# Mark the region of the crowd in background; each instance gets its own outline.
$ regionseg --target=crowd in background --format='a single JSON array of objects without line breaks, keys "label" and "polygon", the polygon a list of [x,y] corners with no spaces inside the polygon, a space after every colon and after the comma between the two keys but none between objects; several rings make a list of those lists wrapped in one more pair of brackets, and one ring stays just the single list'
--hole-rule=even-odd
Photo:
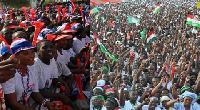
[{"label": "crowd in background", "polygon": [[89,109],[89,100],[90,96],[89,87],[89,64],[89,56],[90,34],[89,36],[90,29],[89,8],[89,4],[81,3],[77,4],[72,1],[61,4],[51,4],[41,7],[34,8],[30,7],[23,7],[19,9],[10,8],[0,10],[0,22],[1,20],[0,29],[1,33],[0,38],[0,84],[1,82],[0,91],[0,101],[1,103],[0,110],[28,110],[37,109],[44,110],[48,109],[53,110],[61,110],[65,109],[70,110]]},{"label": "crowd in background", "polygon": [[[143,1],[137,2],[137,1],[117,3],[109,3],[97,5],[91,5],[91,9],[93,9],[90,14],[91,22],[90,34],[91,38],[90,75],[91,79],[90,80],[91,84],[90,87],[91,93],[90,110],[199,110],[200,104],[200,78],[199,74],[200,62],[199,60],[200,56],[200,32],[199,27],[188,23],[189,20],[188,15],[193,15],[195,19],[199,20],[199,9],[197,9],[195,1],[184,1],[178,0],[174,1],[168,0],[166,1],[161,1],[157,2],[153,1]],[[133,24],[128,20],[131,15]],[[154,14],[155,8],[160,10]]]}]

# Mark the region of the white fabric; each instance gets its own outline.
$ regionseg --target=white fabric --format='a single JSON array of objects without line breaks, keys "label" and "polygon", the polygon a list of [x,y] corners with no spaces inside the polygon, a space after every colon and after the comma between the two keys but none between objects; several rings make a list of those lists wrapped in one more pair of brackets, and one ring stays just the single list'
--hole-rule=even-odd
[{"label": "white fabric", "polygon": [[[90,110],[98,110],[100,109],[95,109],[91,103],[90,108]],[[103,107],[99,110],[107,110],[105,106],[101,106]]]},{"label": "white fabric", "polygon": [[70,58],[75,56],[76,54],[73,50],[72,48],[71,48],[67,50],[63,50],[63,53],[66,57],[66,61],[67,59],[66,63],[68,64],[70,62]]},{"label": "white fabric", "polygon": [[56,63],[54,59],[51,59],[50,64],[51,65],[48,65],[42,62],[39,58],[35,58],[35,63],[36,75],[38,83],[38,88],[40,89],[44,89],[44,88],[46,89],[50,87],[52,83],[52,79],[54,78],[58,78],[58,71]]},{"label": "white fabric", "polygon": [[[15,92],[17,96],[17,101],[19,101],[24,100],[23,93],[24,95],[24,90],[21,78],[22,78],[22,77],[16,70],[15,77],[2,84],[3,89],[5,94],[10,94]],[[28,84],[29,88],[28,91],[27,98],[29,98],[32,92],[39,92],[38,87],[38,86],[35,75],[35,71],[33,67],[31,65],[29,68],[28,66],[29,72],[29,86]],[[23,81],[24,83],[24,87],[27,88],[27,80],[28,76],[27,75],[23,77]]]},{"label": "white fabric", "polygon": [[73,49],[75,53],[79,53],[83,46],[84,47],[86,44],[85,39],[82,39],[80,40],[76,38],[72,39],[74,40],[73,43]]},{"label": "white fabric", "polygon": [[[0,51],[1,51],[4,46],[6,46],[4,42],[1,42],[0,45]],[[1,52],[0,52],[0,56],[1,56]]]},{"label": "white fabric", "polygon": [[58,69],[58,76],[65,75],[63,76],[68,76],[72,73],[71,72],[67,66],[66,65],[59,62],[56,62]]},{"label": "white fabric", "polygon": [[[143,105],[142,110],[149,110],[149,105]],[[158,107],[155,107],[155,110],[162,110]]]},{"label": "white fabric", "polygon": [[86,34],[86,38],[81,38],[85,40],[85,43],[90,43],[90,36],[89,38]]},{"label": "white fabric", "polygon": [[66,65],[66,63],[67,65],[69,61],[67,60],[69,60],[67,56],[62,49],[62,56],[61,53],[57,51],[58,57],[57,58],[57,62],[59,62]]},{"label": "white fabric", "polygon": [[130,103],[132,102],[128,101],[125,101],[125,104],[122,110],[135,110],[137,106],[141,104],[140,102],[136,101],[136,104],[134,105]]}]

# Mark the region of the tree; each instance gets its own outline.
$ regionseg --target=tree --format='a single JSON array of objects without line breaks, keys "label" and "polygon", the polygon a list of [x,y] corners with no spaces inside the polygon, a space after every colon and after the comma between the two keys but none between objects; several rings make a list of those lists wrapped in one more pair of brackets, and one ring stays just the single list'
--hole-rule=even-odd
[{"label": "tree", "polygon": [[30,7],[30,0],[0,0],[0,2],[7,6],[15,8],[20,8],[24,6],[28,7],[29,5]]}]

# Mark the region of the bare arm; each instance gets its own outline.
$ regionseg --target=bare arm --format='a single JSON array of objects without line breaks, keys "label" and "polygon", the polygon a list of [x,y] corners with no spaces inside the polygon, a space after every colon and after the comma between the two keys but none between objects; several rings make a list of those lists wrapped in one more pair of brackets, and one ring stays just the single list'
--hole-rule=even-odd
[{"label": "bare arm", "polygon": [[27,106],[21,104],[17,102],[17,99],[15,91],[14,93],[9,94],[5,94],[5,99],[7,103],[8,106],[13,110],[33,110],[33,109]]}]

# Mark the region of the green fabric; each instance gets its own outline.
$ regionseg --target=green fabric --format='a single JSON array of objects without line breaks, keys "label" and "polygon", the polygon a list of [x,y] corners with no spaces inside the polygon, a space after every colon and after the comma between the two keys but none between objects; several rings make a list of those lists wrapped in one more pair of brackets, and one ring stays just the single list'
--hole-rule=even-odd
[{"label": "green fabric", "polygon": [[146,36],[145,35],[146,29],[144,27],[143,30],[140,34],[141,34],[141,38],[145,38]]},{"label": "green fabric", "polygon": [[96,8],[95,7],[92,11],[92,14],[99,12],[100,11]]},{"label": "green fabric", "polygon": [[185,90],[190,89],[192,89],[188,86],[183,87],[181,88],[181,92],[182,94]]},{"label": "green fabric", "polygon": [[105,69],[105,70],[106,75],[109,71],[109,69],[105,66],[101,67],[104,69]]}]

